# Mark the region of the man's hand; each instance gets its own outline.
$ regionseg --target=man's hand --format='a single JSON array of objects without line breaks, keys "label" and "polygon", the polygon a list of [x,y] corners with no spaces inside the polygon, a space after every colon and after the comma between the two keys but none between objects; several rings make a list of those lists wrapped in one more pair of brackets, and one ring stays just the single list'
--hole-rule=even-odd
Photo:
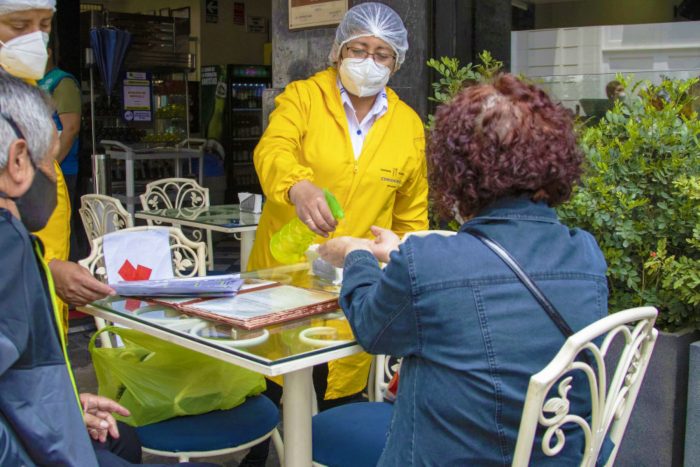
[{"label": "man's hand", "polygon": [[399,250],[400,239],[393,231],[375,226],[371,226],[371,231],[375,238],[374,242],[371,244],[370,248],[375,257],[380,261],[387,264],[390,260],[390,252]]},{"label": "man's hand", "polygon": [[102,283],[93,277],[87,269],[74,262],[58,260],[52,260],[49,265],[54,281],[56,292],[64,302],[79,306],[85,305],[109,295],[114,295],[115,291],[107,285]]},{"label": "man's hand", "polygon": [[112,400],[105,397],[87,393],[81,393],[79,396],[83,408],[85,425],[92,439],[101,442],[105,442],[108,435],[115,439],[119,439],[119,434],[116,421],[112,415],[114,413],[124,416],[129,416],[130,412],[124,407]]},{"label": "man's hand", "polygon": [[289,197],[291,202],[295,205],[296,213],[300,220],[305,224],[314,232],[324,237],[328,237],[329,233],[335,230],[337,223],[326,201],[323,190],[307,180],[302,180],[291,187],[289,191]]},{"label": "man's hand", "polygon": [[367,239],[344,236],[332,239],[325,243],[320,245],[318,249],[318,253],[322,259],[336,267],[343,267],[345,257],[351,252],[357,250],[362,250],[371,251],[372,241]]}]

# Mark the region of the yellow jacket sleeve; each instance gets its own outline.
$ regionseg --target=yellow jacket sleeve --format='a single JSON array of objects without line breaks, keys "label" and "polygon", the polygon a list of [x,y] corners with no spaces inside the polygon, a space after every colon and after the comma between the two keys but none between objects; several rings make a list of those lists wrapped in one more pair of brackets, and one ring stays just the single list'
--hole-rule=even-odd
[{"label": "yellow jacket sleeve", "polygon": [[294,184],[304,179],[313,180],[313,173],[310,168],[300,164],[302,148],[302,141],[307,130],[309,100],[308,96],[304,97],[299,87],[295,83],[291,83],[275,100],[276,108],[270,115],[269,125],[254,152],[254,161],[263,191],[268,199],[278,203],[289,204],[288,191]]}]

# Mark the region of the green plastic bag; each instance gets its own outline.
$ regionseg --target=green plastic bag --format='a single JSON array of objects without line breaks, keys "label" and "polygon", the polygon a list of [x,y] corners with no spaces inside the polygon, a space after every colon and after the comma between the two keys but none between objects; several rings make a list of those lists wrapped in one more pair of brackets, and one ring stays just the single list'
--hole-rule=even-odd
[{"label": "green plastic bag", "polygon": [[[89,345],[99,387],[99,395],[111,398],[130,410],[131,417],[116,417],[133,426],[142,426],[179,416],[200,414],[219,409],[230,409],[244,402],[247,396],[257,395],[265,389],[265,378],[259,374],[131,329],[110,326],[94,334]],[[104,348],[95,346],[96,338],[105,331],[120,336],[124,347]]]}]

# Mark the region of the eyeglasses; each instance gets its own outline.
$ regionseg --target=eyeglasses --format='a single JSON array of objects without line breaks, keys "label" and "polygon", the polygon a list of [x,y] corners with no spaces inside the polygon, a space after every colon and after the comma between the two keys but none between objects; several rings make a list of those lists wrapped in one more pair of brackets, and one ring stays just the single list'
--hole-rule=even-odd
[{"label": "eyeglasses", "polygon": [[396,57],[395,55],[383,52],[379,52],[371,53],[364,49],[348,46],[346,44],[346,49],[350,58],[362,59],[362,60],[366,59],[371,55],[376,63],[383,65],[390,65],[394,61]]}]

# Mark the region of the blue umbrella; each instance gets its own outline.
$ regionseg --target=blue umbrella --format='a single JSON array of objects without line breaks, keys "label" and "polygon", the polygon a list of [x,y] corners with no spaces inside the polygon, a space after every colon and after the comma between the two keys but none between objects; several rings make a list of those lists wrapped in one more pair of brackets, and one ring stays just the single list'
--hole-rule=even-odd
[{"label": "blue umbrella", "polygon": [[116,83],[127,51],[132,39],[132,35],[127,31],[111,27],[104,27],[90,29],[90,41],[94,56],[109,100],[114,87]]}]

